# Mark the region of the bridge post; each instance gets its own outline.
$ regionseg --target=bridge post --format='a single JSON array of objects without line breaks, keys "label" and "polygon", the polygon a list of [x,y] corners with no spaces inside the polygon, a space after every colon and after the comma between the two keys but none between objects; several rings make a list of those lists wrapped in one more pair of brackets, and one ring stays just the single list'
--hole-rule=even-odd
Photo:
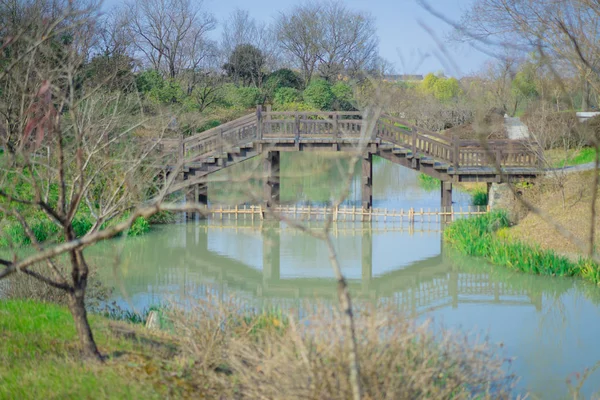
[{"label": "bridge post", "polygon": [[[196,184],[190,187],[186,193],[186,204],[197,203],[201,205],[207,205],[208,199],[208,193],[206,184]],[[197,215],[201,217],[201,215],[197,212],[192,212],[188,211],[186,214],[186,219],[189,221],[195,221]]]},{"label": "bridge post", "polygon": [[[451,210],[452,206],[452,183],[447,181],[441,181],[441,204],[442,212],[447,212]],[[443,222],[451,222],[452,216],[444,215]]]},{"label": "bridge post", "polygon": [[280,198],[280,151],[265,151],[263,162],[265,175],[263,187],[263,199],[267,208],[279,204]]},{"label": "bridge post", "polygon": [[257,119],[257,136],[259,140],[262,140],[263,136],[262,116],[262,105],[257,105],[256,115]]},{"label": "bridge post", "polygon": [[263,282],[280,280],[280,234],[277,230],[280,226],[279,221],[272,224],[267,224],[267,226],[263,226],[262,234],[263,244]]},{"label": "bridge post", "polygon": [[372,206],[372,182],[373,168],[372,164],[373,158],[373,154],[369,151],[362,159],[362,189],[361,193],[362,205],[363,210],[370,210]]}]

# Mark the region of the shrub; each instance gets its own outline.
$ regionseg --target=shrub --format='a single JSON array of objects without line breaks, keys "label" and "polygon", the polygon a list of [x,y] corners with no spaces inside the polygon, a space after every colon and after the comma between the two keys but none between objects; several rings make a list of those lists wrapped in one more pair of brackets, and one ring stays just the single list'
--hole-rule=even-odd
[{"label": "shrub", "polygon": [[486,190],[479,190],[481,189],[474,191],[472,195],[472,204],[475,206],[487,206],[488,204],[488,194]]},{"label": "shrub", "polygon": [[[208,299],[186,303],[186,311],[172,309],[168,316],[181,343],[182,355],[196,361],[187,371],[190,377],[196,376],[206,385],[225,398],[234,398],[236,393],[243,393],[243,398],[298,399],[347,399],[352,397],[352,387],[349,378],[347,337],[340,338],[336,333],[343,329],[343,321],[330,309],[319,307],[295,323],[276,311],[253,312],[235,305],[234,300],[219,302]],[[474,344],[472,340],[441,330],[434,334],[427,323],[419,326],[391,307],[361,304],[355,314],[356,334],[360,341],[357,351],[360,364],[360,377],[366,399],[394,398],[408,399],[423,398],[449,398],[511,399],[516,378],[503,368],[508,361],[496,354],[497,347],[484,342]],[[215,366],[225,373],[223,380],[210,379],[214,374]]]},{"label": "shrub", "polygon": [[301,90],[304,84],[303,80],[298,74],[291,70],[286,68],[284,68],[275,71],[268,76],[265,81],[264,87],[274,93],[277,89],[286,87]]},{"label": "shrub", "polygon": [[233,85],[227,85],[225,95],[225,101],[231,106],[238,109],[248,109],[254,107],[262,101],[262,93],[258,88],[254,87],[237,87]]},{"label": "shrub", "polygon": [[321,79],[317,79],[312,81],[305,90],[303,94],[304,101],[310,106],[320,110],[327,110],[331,109],[335,97],[332,91],[331,83]]},{"label": "shrub", "polygon": [[150,230],[150,226],[149,221],[142,217],[139,217],[133,222],[128,232],[128,236],[133,237],[139,236],[143,234],[148,232]]},{"label": "shrub", "polygon": [[287,87],[283,87],[276,90],[273,100],[274,104],[280,105],[297,102],[301,98],[298,90],[293,88]]},{"label": "shrub", "polygon": [[353,99],[353,91],[352,87],[348,84],[343,82],[338,82],[332,86],[331,90],[335,98],[333,106],[334,110],[345,111],[351,111],[356,110],[352,103]]},{"label": "shrub", "polygon": [[178,82],[172,80],[164,79],[158,71],[152,70],[141,72],[136,78],[136,82],[139,92],[145,94],[146,98],[155,103],[165,104],[172,103],[179,103],[183,102],[186,96],[184,91]]}]

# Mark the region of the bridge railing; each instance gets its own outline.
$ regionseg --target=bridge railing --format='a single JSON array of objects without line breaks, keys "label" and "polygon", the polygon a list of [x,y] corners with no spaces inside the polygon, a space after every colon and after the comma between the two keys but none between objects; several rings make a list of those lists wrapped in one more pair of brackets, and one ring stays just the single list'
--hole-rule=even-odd
[{"label": "bridge railing", "polygon": [[482,141],[472,140],[462,140],[455,138],[450,138],[413,126],[405,121],[390,116],[384,115],[379,119],[377,126],[377,137],[411,150],[413,154],[423,154],[448,163],[455,168],[464,167],[476,167],[498,165],[505,167],[539,167],[542,160],[541,149],[536,145],[527,141],[507,140]]},{"label": "bridge railing", "polygon": [[261,136],[262,139],[277,138],[293,138],[298,140],[304,138],[316,138],[323,137],[336,138],[349,136],[354,137],[360,136],[362,125],[361,112],[274,112],[268,111],[260,114]]},{"label": "bridge railing", "polygon": [[[298,141],[302,139],[327,139],[336,140],[345,138],[354,139],[360,137],[363,123],[362,112],[272,112],[269,107],[265,112],[259,105],[256,112],[190,137],[179,140],[177,158],[193,161],[199,157],[226,151],[234,147],[256,140],[282,139],[289,138]],[[537,147],[526,141],[500,140],[482,142],[475,140],[461,140],[441,135],[413,125],[408,122],[389,115],[382,115],[377,122],[375,131],[372,139],[377,138],[410,150],[414,154],[421,154],[449,164],[455,168],[464,167],[477,167],[499,165],[503,167],[540,167],[542,159],[541,152]]]},{"label": "bridge railing", "polygon": [[178,144],[178,158],[192,161],[196,158],[214,153],[221,153],[257,138],[258,130],[257,118],[254,113],[245,116],[195,135],[180,140]]}]

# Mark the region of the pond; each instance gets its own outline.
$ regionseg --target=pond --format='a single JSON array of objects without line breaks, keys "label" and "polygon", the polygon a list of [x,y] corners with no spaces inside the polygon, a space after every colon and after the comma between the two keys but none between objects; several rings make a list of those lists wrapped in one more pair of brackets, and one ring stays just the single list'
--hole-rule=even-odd
[{"label": "pond", "polygon": [[[352,295],[359,301],[378,301],[389,304],[421,321],[430,318],[449,329],[488,336],[492,343],[503,342],[505,355],[516,357],[511,370],[522,378],[519,389],[527,389],[540,398],[555,399],[567,397],[566,379],[600,361],[600,347],[596,345],[600,334],[600,288],[570,279],[538,277],[512,272],[502,267],[493,267],[482,261],[460,257],[444,248],[439,224],[364,223],[342,222],[333,225],[332,231],[343,272],[348,279]],[[212,220],[163,226],[140,238],[113,241],[85,250],[94,262],[116,264],[118,268],[101,270],[101,280],[115,288],[113,300],[123,307],[140,310],[175,299],[211,294],[237,298],[246,305],[257,308],[270,307],[299,310],[305,302],[319,302],[337,306],[335,281],[324,244],[309,236],[278,222],[210,219]],[[376,207],[404,208],[415,207],[439,207],[439,190],[425,190],[415,172],[385,162],[376,164],[374,174],[374,203]],[[324,179],[310,184],[316,202],[327,201],[327,195],[337,183]],[[583,392],[587,398],[600,389],[600,372],[596,371],[585,382]],[[455,193],[456,205],[468,206],[469,197],[466,193]],[[224,196],[223,188],[209,187],[209,197],[212,190]],[[357,199],[353,191],[349,200]],[[295,197],[288,192],[290,202]]]}]

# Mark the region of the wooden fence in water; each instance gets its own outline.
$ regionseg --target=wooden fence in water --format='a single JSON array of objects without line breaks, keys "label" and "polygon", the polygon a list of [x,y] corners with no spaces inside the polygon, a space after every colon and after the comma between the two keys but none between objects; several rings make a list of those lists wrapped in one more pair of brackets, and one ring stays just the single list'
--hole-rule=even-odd
[{"label": "wooden fence in water", "polygon": [[379,208],[363,209],[362,207],[350,206],[337,207],[319,206],[278,205],[268,209],[263,206],[246,205],[238,206],[230,206],[218,205],[207,207],[205,214],[212,218],[227,219],[238,219],[251,220],[268,218],[271,213],[291,219],[308,220],[326,220],[330,217],[334,222],[353,221],[375,221],[409,223],[429,223],[450,222],[457,219],[489,213],[489,206],[482,206],[452,207],[441,207],[436,209],[414,208],[394,210],[395,209]]}]

